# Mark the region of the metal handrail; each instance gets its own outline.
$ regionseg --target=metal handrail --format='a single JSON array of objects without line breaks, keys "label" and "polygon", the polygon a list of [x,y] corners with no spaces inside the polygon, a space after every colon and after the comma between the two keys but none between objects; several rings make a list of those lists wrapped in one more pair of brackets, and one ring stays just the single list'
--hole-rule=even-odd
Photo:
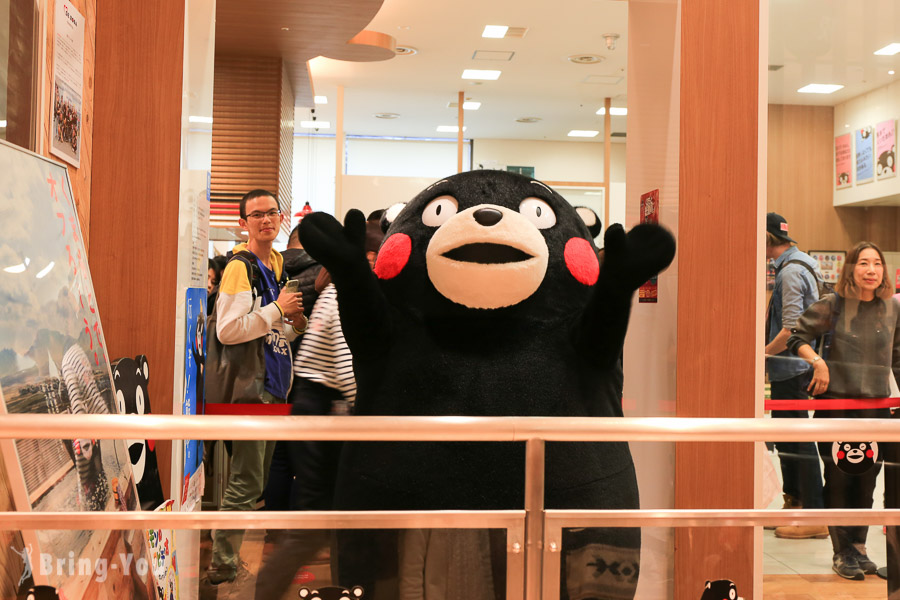
[{"label": "metal handrail", "polygon": [[810,441],[845,439],[849,437],[882,441],[900,441],[900,421],[888,419],[823,419],[707,418],[646,417],[638,418],[597,417],[453,417],[325,416],[225,416],[54,414],[8,414],[0,416],[0,439],[68,439],[86,437],[101,439],[212,440],[332,440],[379,441],[523,441],[539,439],[546,441],[652,441],[697,442]]}]

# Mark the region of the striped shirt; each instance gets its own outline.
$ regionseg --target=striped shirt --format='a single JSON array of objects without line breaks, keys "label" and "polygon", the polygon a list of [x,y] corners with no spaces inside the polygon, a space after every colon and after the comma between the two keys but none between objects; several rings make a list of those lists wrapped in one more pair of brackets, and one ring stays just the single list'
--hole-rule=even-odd
[{"label": "striped shirt", "polygon": [[302,339],[301,344],[295,356],[293,368],[294,375],[326,386],[339,391],[346,402],[352,405],[356,394],[356,384],[353,371],[352,356],[343,336],[338,309],[337,292],[333,284],[329,284],[318,297],[310,315],[308,328]]}]

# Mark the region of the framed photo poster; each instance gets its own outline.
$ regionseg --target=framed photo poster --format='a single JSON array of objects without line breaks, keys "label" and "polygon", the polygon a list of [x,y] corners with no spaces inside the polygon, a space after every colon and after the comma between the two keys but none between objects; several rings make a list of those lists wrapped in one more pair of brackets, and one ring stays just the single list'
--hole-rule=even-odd
[{"label": "framed photo poster", "polygon": [[846,251],[822,250],[811,250],[807,253],[817,261],[820,270],[824,277],[825,282],[835,284],[845,263]]},{"label": "framed photo poster", "polygon": [[855,154],[856,160],[856,182],[858,185],[873,181],[874,177],[874,130],[870,125],[857,130],[855,140],[856,150]]}]

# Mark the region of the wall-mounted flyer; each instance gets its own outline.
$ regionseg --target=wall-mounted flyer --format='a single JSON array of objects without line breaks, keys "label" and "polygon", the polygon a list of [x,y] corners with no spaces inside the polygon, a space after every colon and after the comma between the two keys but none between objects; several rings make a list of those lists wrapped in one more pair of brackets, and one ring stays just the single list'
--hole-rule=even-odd
[{"label": "wall-mounted flyer", "polygon": [[835,189],[849,188],[852,184],[852,148],[851,133],[835,137]]},{"label": "wall-mounted flyer", "polygon": [[53,91],[53,102],[51,108],[51,136],[50,152],[76,167],[80,167],[80,154],[83,111],[82,107],[84,48],[84,16],[67,0],[56,0],[54,18]]},{"label": "wall-mounted flyer", "polygon": [[842,251],[828,250],[809,250],[808,254],[818,262],[819,269],[823,276],[825,282],[829,283],[836,284],[844,265],[846,252]]},{"label": "wall-mounted flyer", "polygon": [[878,180],[894,177],[896,174],[896,121],[892,119],[877,124],[875,131],[875,139],[876,149],[875,153],[877,160],[875,168]]},{"label": "wall-mounted flyer", "polygon": [[874,177],[874,131],[872,126],[866,126],[859,129],[855,132],[856,181],[857,185],[867,183],[873,181]]}]

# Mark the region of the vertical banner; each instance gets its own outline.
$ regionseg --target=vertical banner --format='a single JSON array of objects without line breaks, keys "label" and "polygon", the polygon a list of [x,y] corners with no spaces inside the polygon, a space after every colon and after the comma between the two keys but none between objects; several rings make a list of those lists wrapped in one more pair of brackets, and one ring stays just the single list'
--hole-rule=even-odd
[{"label": "vertical banner", "polygon": [[877,158],[876,173],[878,179],[884,179],[896,176],[896,121],[892,119],[876,124],[876,154]]},{"label": "vertical banner", "polygon": [[852,153],[851,134],[848,133],[835,138],[835,188],[840,189],[850,187],[852,183],[851,179],[852,165]]},{"label": "vertical banner", "polygon": [[[204,391],[205,332],[207,289],[188,288],[186,292],[186,316],[184,388],[182,414],[195,415],[202,412],[203,395]],[[191,511],[200,499],[202,492],[201,480],[203,476],[202,462],[203,454],[203,443],[199,440],[184,440],[184,467],[183,474],[184,480],[181,505],[183,511]]]},{"label": "vertical banner", "polygon": [[[641,195],[640,200],[640,223],[647,223],[658,224],[659,216],[659,189],[656,189]],[[639,303],[658,303],[658,278],[655,276],[639,288],[638,293]]]},{"label": "vertical banner", "polygon": [[54,16],[54,39],[53,72],[54,99],[51,109],[51,153],[78,168],[80,164],[80,148],[82,124],[82,105],[84,50],[84,18],[71,4],[68,0],[56,0]]},{"label": "vertical banner", "polygon": [[856,131],[855,146],[856,144],[856,183],[861,184],[873,181],[874,177],[874,151],[873,128],[869,125]]}]

